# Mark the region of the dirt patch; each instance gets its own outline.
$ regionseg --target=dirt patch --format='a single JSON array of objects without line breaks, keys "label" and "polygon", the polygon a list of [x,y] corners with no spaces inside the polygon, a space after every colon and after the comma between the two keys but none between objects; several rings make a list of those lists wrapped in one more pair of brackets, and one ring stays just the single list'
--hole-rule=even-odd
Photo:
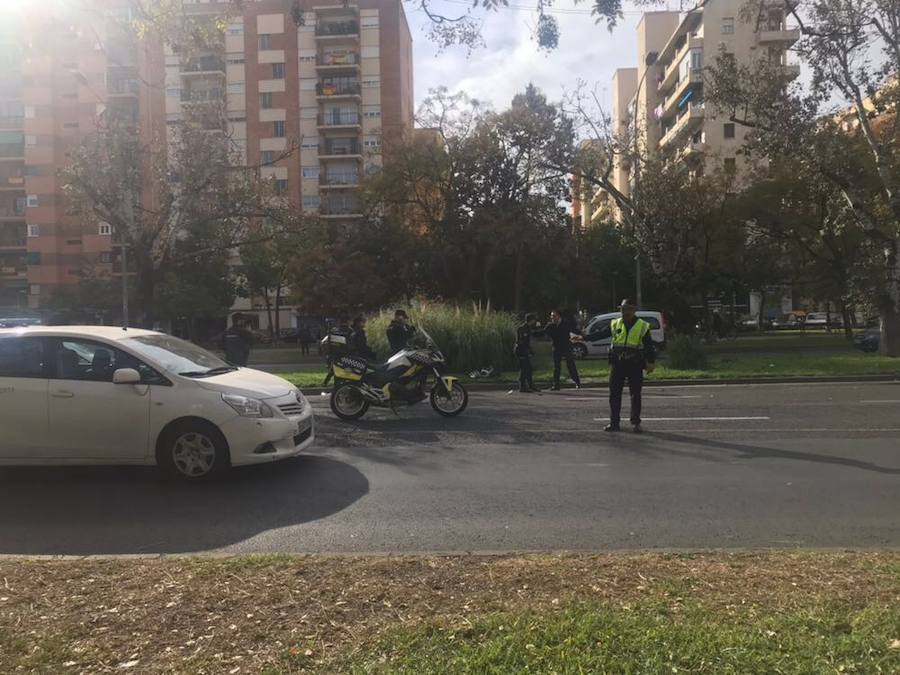
[{"label": "dirt patch", "polygon": [[772,609],[793,607],[812,602],[841,602],[851,607],[900,601],[900,553],[761,553],[757,554],[534,556],[518,557],[405,557],[391,558],[301,557],[186,558],[42,561],[0,560],[0,672],[256,673],[261,672],[328,672],[332,660],[360,648],[389,626],[439,618],[453,625],[496,611],[555,608],[583,600],[623,604],[650,597],[673,598],[689,593],[722,610],[752,604]]}]

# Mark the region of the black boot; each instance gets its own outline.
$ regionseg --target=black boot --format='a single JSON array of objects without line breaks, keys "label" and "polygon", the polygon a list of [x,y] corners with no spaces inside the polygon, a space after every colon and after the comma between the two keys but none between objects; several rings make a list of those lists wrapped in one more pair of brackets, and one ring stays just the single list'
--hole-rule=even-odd
[{"label": "black boot", "polygon": [[621,431],[620,425],[611,423],[604,428],[605,433],[606,432],[617,432]]}]

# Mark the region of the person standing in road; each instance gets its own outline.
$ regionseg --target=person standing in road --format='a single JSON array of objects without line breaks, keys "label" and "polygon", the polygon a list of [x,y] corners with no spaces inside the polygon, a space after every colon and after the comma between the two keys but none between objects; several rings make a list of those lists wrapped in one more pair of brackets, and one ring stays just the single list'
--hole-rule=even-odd
[{"label": "person standing in road", "polygon": [[540,392],[533,382],[533,371],[531,361],[533,350],[531,346],[531,339],[537,329],[537,315],[530,313],[525,315],[525,321],[517,329],[514,352],[519,362],[519,392],[524,393]]},{"label": "person standing in road", "polygon": [[310,355],[310,344],[312,340],[312,336],[308,326],[301,325],[298,330],[298,338],[301,348],[301,355]]},{"label": "person standing in road", "polygon": [[650,324],[636,316],[636,304],[627,298],[621,302],[621,318],[613,319],[608,327],[585,336],[583,340],[592,341],[612,337],[609,354],[610,372],[609,388],[610,422],[604,429],[608,432],[620,432],[620,419],[624,384],[628,382],[631,399],[631,409],[630,418],[634,431],[639,434],[642,430],[641,420],[643,374],[645,369],[649,374],[654,370],[656,351],[651,335]]},{"label": "person standing in road", "polygon": [[394,314],[394,318],[386,330],[386,334],[392,355],[406,348],[416,331],[415,327],[410,325],[407,313],[402,309],[397,309]]},{"label": "person standing in road", "polygon": [[551,312],[550,316],[551,322],[542,330],[536,333],[537,335],[544,334],[551,338],[554,367],[552,391],[560,391],[560,378],[562,361],[565,360],[570,378],[574,383],[576,388],[580,388],[581,384],[574,357],[572,343],[572,335],[581,335],[573,321],[563,318],[562,312],[557,309]]},{"label": "person standing in road", "polygon": [[252,333],[247,329],[245,319],[240,315],[234,315],[232,321],[232,326],[223,334],[223,346],[225,353],[226,360],[231,363],[240,367],[246,367],[249,360],[252,342]]},{"label": "person standing in road", "polygon": [[350,353],[361,356],[370,361],[375,361],[377,357],[375,352],[369,347],[365,328],[367,321],[365,317],[360,315],[354,318],[352,325],[352,330],[350,338]]}]

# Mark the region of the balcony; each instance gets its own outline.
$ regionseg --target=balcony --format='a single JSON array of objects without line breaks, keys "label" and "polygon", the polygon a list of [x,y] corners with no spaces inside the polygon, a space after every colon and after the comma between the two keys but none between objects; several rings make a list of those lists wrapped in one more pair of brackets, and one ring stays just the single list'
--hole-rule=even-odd
[{"label": "balcony", "polygon": [[348,69],[359,70],[360,59],[357,53],[350,51],[336,51],[317,55],[316,68],[322,71],[327,71]]},{"label": "balcony", "polygon": [[320,216],[324,218],[359,218],[363,217],[362,208],[361,204],[355,199],[349,198],[347,199],[327,199],[322,201],[320,208]]},{"label": "balcony", "polygon": [[696,90],[703,84],[703,71],[699,69],[691,70],[676,86],[670,95],[665,100],[662,105],[662,119],[670,117],[677,112],[679,102],[692,90],[696,97]]},{"label": "balcony", "polygon": [[341,38],[350,37],[358,37],[359,33],[359,25],[357,21],[332,21],[328,22],[321,22],[316,25],[315,30],[315,35],[317,39]]},{"label": "balcony", "polygon": [[181,92],[181,100],[182,104],[201,104],[214,102],[218,103],[224,101],[224,90],[220,89],[199,90],[193,91],[186,89]]},{"label": "balcony", "polygon": [[21,203],[17,203],[13,204],[9,203],[4,204],[0,204],[0,220],[22,220],[25,216],[25,204],[23,199]]},{"label": "balcony", "polygon": [[680,158],[688,160],[693,159],[697,159],[707,152],[708,148],[707,143],[700,141],[691,141],[683,148],[679,154]]},{"label": "balcony", "polygon": [[126,80],[110,80],[107,84],[107,95],[110,97],[138,97],[140,84],[137,80],[128,79]]},{"label": "balcony", "polygon": [[359,98],[361,90],[359,81],[354,80],[333,80],[317,83],[316,88],[317,98],[321,99],[346,97],[355,98]]},{"label": "balcony", "polygon": [[226,70],[225,61],[221,58],[214,55],[191,60],[181,65],[180,75],[185,76],[210,75],[216,75],[225,76]]},{"label": "balcony", "polygon": [[359,186],[359,173],[355,171],[349,171],[345,172],[329,172],[320,177],[320,185],[321,189],[340,189],[355,188]]},{"label": "balcony", "polygon": [[6,129],[21,130],[24,126],[24,116],[0,116],[0,129]]},{"label": "balcony", "polygon": [[357,139],[327,139],[324,144],[320,147],[319,158],[321,159],[338,158],[362,158],[360,145]]},{"label": "balcony", "polygon": [[787,46],[794,44],[800,39],[801,33],[799,28],[788,29],[786,28],[779,28],[771,30],[761,30],[758,34],[758,42],[772,44],[781,44]]},{"label": "balcony", "polygon": [[692,130],[702,122],[705,116],[704,103],[691,102],[682,110],[674,124],[666,130],[659,142],[659,147],[663,148],[684,132]]},{"label": "balcony", "polygon": [[17,160],[21,161],[24,160],[25,147],[23,142],[22,144],[0,144],[0,161],[13,161]]},{"label": "balcony", "polygon": [[665,68],[665,73],[663,78],[658,85],[658,90],[661,94],[665,94],[678,81],[679,75],[679,68],[683,59],[689,57],[691,49],[703,49],[704,41],[702,37],[692,35],[687,37],[684,43],[676,52],[672,59]]},{"label": "balcony", "polygon": [[360,127],[360,115],[356,112],[339,112],[335,111],[318,115],[317,120],[317,124],[319,128],[327,129],[350,128],[356,128]]}]

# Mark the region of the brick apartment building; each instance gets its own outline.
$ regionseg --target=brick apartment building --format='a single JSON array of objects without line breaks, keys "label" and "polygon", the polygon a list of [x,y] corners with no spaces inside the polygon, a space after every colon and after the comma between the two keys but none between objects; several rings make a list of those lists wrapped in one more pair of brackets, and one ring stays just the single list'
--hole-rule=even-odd
[{"label": "brick apartment building", "polygon": [[[176,122],[189,107],[210,101],[223,103],[227,111],[227,136],[249,165],[262,164],[263,175],[272,177],[278,190],[304,211],[338,224],[357,224],[362,216],[357,195],[361,177],[381,166],[383,146],[413,126],[412,40],[400,0],[362,0],[346,4],[338,0],[316,0],[300,13],[283,0],[261,0],[244,4],[243,15],[229,15],[220,47],[187,58],[156,42],[138,43],[122,25],[132,18],[128,0],[81,0],[6,16],[0,36],[0,314],[38,308],[61,286],[78,283],[86,267],[114,276],[120,272],[114,234],[104,225],[91,232],[68,212],[56,174],[66,161],[67,149],[94,129],[101,115],[117,114],[133,120],[146,139],[164,137],[166,123]],[[184,12],[213,17],[227,13],[230,3],[183,0]],[[263,315],[258,297],[240,301],[234,309]],[[288,307],[280,323],[291,325]]]}]

